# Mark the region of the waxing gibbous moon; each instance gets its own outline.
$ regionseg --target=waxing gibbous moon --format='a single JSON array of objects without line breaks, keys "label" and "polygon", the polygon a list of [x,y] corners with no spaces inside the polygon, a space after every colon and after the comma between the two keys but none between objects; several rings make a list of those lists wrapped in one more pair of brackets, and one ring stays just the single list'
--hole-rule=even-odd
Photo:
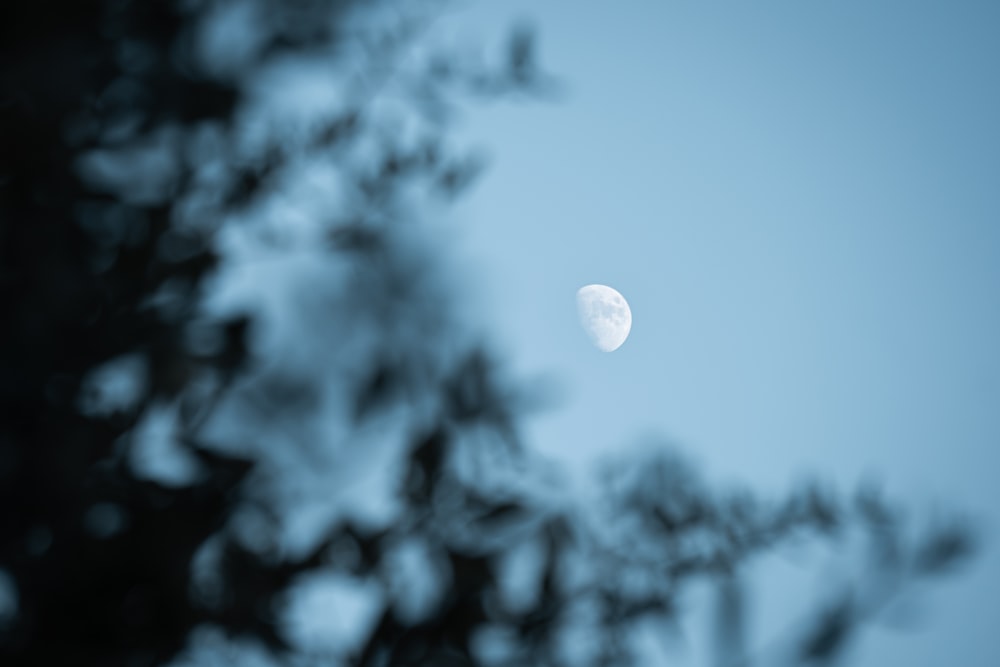
[{"label": "waxing gibbous moon", "polygon": [[616,290],[605,285],[591,284],[578,289],[576,298],[580,323],[593,344],[602,351],[609,352],[616,350],[624,343],[630,332],[632,319],[630,309],[624,297]]}]

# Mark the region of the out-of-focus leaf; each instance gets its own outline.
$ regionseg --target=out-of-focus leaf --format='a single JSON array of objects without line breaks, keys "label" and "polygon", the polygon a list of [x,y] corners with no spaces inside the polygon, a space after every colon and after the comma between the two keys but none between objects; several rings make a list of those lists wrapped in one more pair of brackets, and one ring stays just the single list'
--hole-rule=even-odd
[{"label": "out-of-focus leaf", "polygon": [[463,160],[453,162],[445,167],[439,174],[437,181],[438,188],[449,197],[456,197],[469,187],[485,167],[485,160],[478,156],[470,156]]},{"label": "out-of-focus leaf", "polygon": [[533,27],[526,23],[522,23],[512,30],[508,47],[508,69],[511,80],[517,84],[523,85],[531,82],[534,77],[536,68],[535,43],[535,33]]},{"label": "out-of-focus leaf", "polygon": [[939,529],[928,535],[918,549],[915,564],[917,571],[923,574],[940,574],[950,571],[973,554],[975,550],[975,541],[971,531],[965,526],[957,524]]},{"label": "out-of-focus leaf", "polygon": [[836,657],[845,646],[851,634],[857,619],[853,602],[850,595],[845,594],[842,598],[836,601],[821,613],[813,629],[807,633],[800,646],[799,653],[799,659],[804,662],[827,662]]}]

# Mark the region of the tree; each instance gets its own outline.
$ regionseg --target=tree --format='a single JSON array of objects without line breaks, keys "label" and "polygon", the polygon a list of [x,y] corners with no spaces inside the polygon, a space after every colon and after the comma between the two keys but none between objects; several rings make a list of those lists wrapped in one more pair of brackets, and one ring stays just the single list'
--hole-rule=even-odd
[{"label": "tree", "polygon": [[547,473],[518,439],[518,421],[530,394],[516,385],[451,308],[448,267],[420,220],[440,213],[478,174],[480,161],[452,145],[447,132],[457,99],[550,95],[555,85],[538,67],[531,30],[516,28],[497,64],[430,48],[419,37],[440,7],[432,3],[356,3],[345,0],[128,3],[108,0],[23,4],[3,10],[0,124],[0,302],[5,321],[0,348],[0,660],[5,664],[152,664],[219,660],[372,665],[443,664],[619,664],[637,660],[634,636],[650,623],[670,624],[680,613],[677,602],[694,581],[716,581],[720,592],[719,661],[725,665],[743,658],[741,576],[745,562],[793,536],[830,537],[860,532],[872,549],[859,585],[834,596],[789,644],[794,662],[821,662],[835,656],[859,625],[910,580],[946,571],[972,550],[972,534],[961,522],[914,532],[874,489],[846,501],[813,485],[776,502],[706,488],[683,462],[661,447],[609,467],[603,495],[589,504],[548,492]]}]

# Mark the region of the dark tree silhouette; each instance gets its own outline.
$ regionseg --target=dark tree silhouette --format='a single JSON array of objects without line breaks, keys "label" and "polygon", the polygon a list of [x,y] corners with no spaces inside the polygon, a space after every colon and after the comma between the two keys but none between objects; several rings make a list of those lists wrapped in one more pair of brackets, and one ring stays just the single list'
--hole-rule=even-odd
[{"label": "dark tree silhouette", "polygon": [[650,622],[671,628],[690,583],[718,582],[719,599],[718,664],[747,661],[741,581],[748,561],[788,539],[863,536],[870,548],[853,586],[840,590],[782,644],[780,660],[808,663],[833,659],[858,629],[910,581],[948,571],[972,550],[972,533],[958,521],[916,530],[872,488],[844,501],[816,484],[779,501],[709,489],[665,447],[607,466],[601,495],[588,501],[555,493],[548,471],[520,443],[517,426],[530,394],[513,382],[452,309],[443,255],[420,225],[472,182],[482,161],[452,145],[447,132],[458,100],[552,95],[556,84],[539,69],[531,30],[516,27],[500,56],[481,59],[421,42],[422,31],[442,7],[432,2],[81,0],[6,4],[0,16],[0,582],[0,664],[152,665],[170,662],[391,665],[638,665],[634,636]]}]

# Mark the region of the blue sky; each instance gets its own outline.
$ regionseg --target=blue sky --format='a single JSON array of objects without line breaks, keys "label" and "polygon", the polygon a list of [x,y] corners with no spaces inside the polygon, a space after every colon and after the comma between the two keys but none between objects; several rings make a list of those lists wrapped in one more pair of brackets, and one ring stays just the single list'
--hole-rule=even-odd
[{"label": "blue sky", "polygon": [[[1000,468],[1000,68],[1000,5],[992,2],[840,2],[708,3],[638,0],[623,3],[512,0],[471,4],[436,24],[436,39],[490,41],[513,19],[528,18],[540,29],[542,61],[567,84],[559,103],[507,103],[466,115],[461,134],[491,151],[492,167],[461,209],[463,258],[476,266],[481,312],[504,355],[528,378],[545,373],[562,387],[563,403],[533,420],[528,435],[543,450],[571,469],[653,432],[671,437],[714,479],[776,493],[809,473],[832,479],[845,489],[872,477],[923,512],[962,507],[981,519],[988,549],[965,575],[926,592],[919,633],[868,632],[856,665],[993,665],[1000,661],[1000,563],[989,543],[1000,521],[996,475]],[[609,284],[627,297],[634,313],[630,339],[608,355],[592,348],[575,320],[575,291],[593,282]]]}]

